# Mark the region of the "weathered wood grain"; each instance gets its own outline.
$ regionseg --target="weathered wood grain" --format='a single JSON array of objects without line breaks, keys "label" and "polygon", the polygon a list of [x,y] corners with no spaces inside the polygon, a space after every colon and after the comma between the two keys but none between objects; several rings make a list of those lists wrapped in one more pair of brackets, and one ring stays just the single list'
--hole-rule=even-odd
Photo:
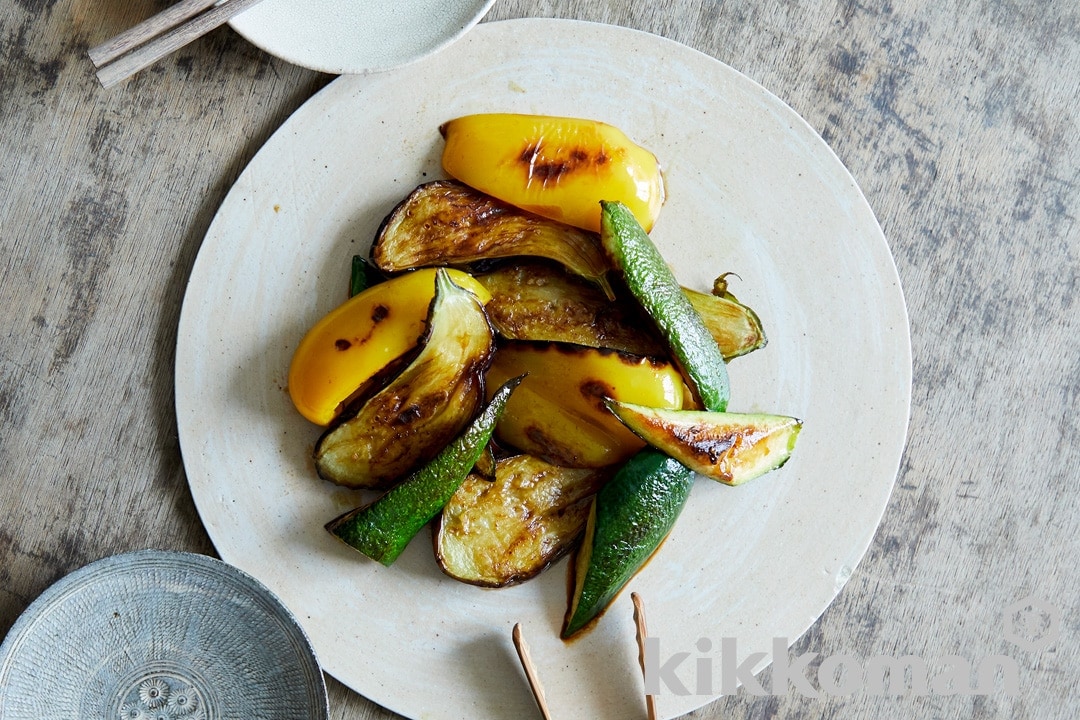
[{"label": "weathered wood grain", "polygon": [[[1077,599],[1080,509],[1075,483],[1080,465],[1080,305],[1080,10],[1074,3],[1027,0],[886,1],[678,0],[650,4],[617,0],[499,0],[488,19],[551,15],[627,25],[678,40],[724,61],[761,83],[808,119],[851,170],[878,215],[897,262],[909,306],[914,354],[914,389],[909,442],[900,477],[871,550],[838,598],[791,651],[816,653],[811,672],[828,656],[1014,657],[1021,669],[1019,694],[804,697],[796,689],[760,698],[743,691],[692,714],[699,718],[1073,718],[1080,715]],[[106,555],[146,546],[213,553],[186,486],[177,444],[172,369],[180,300],[203,233],[232,182],[260,145],[295,108],[331,79],[268,57],[224,27],[109,92],[98,88],[85,50],[166,6],[163,1],[11,0],[0,5],[0,493],[0,634],[45,587],[68,571]],[[1060,640],[1041,651],[1021,649],[1004,638],[1004,608],[1031,595],[1060,610]],[[330,680],[332,717],[369,720],[396,717]],[[555,717],[574,717],[573,708],[551,708]]]}]

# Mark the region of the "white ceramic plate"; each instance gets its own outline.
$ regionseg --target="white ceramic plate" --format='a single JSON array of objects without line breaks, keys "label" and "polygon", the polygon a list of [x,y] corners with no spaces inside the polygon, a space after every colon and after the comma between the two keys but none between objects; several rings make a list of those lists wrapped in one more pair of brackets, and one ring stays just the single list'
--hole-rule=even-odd
[{"label": "white ceramic plate", "polygon": [[[668,200],[652,235],[684,284],[706,290],[722,271],[738,272],[732,291],[759,312],[770,340],[767,347],[731,363],[732,411],[771,411],[799,416],[806,422],[793,459],[782,469],[736,490],[699,478],[686,511],[658,555],[630,585],[646,602],[650,633],[659,638],[661,659],[685,651],[693,657],[677,670],[690,694],[662,691],[658,709],[668,719],[714,700],[721,686],[698,696],[693,675],[696,657],[717,657],[724,638],[735,638],[740,661],[754,651],[770,654],[774,636],[795,642],[839,592],[869,544],[891,491],[905,440],[910,390],[910,347],[905,307],[891,255],[871,210],[848,172],[811,128],[777,98],[724,64],[674,42],[617,27],[536,19],[484,24],[437,57],[385,74],[337,79],[294,114],[254,158],[223,203],[193,268],[179,329],[176,378],[178,420],[187,475],[202,518],[222,557],[260,578],[297,613],[329,673],[368,698],[412,718],[521,718],[536,712],[511,648],[511,626],[521,621],[554,712],[561,717],[624,718],[641,714],[643,682],[637,664],[629,594],[625,592],[592,633],[568,645],[556,639],[565,608],[565,562],[518,588],[484,591],[441,576],[426,537],[418,537],[390,570],[367,560],[325,533],[323,525],[359,499],[316,478],[309,455],[319,432],[292,409],[285,384],[292,351],[308,327],[345,298],[351,255],[365,252],[382,217],[418,183],[440,176],[438,124],[467,112],[508,111],[589,117],[614,123],[656,153],[667,170]],[[714,648],[704,654],[696,647],[702,637]]]},{"label": "white ceramic plate", "polygon": [[261,718],[265,720],[324,720],[329,716],[323,676],[309,641],[289,611],[257,580],[218,559],[187,553],[146,550],[109,557],[80,568],[53,584],[20,616],[0,647],[0,717],[4,720],[38,720],[42,718],[69,718],[206,720],[216,718]]},{"label": "white ceramic plate", "polygon": [[264,0],[257,5],[231,20],[230,25],[250,42],[271,54],[297,65],[333,74],[362,73],[385,70],[409,63],[441,49],[458,38],[477,23],[493,4],[495,0]]}]

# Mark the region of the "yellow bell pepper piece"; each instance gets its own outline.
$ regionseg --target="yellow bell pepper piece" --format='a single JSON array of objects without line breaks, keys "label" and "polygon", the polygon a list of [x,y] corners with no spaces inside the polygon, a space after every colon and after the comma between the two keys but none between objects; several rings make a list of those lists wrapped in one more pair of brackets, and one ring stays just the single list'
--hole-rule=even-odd
[{"label": "yellow bell pepper piece", "polygon": [[598,232],[600,227],[600,200],[620,201],[629,207],[645,230],[651,229],[665,199],[664,183],[658,161],[652,153],[636,144],[617,128],[595,120],[505,113],[468,115],[446,122],[440,129],[446,141],[442,158],[443,168],[448,174],[471,187],[526,210],[570,225]]},{"label": "yellow bell pepper piece", "polygon": [[[436,268],[413,271],[373,286],[351,298],[324,317],[309,330],[294,352],[288,378],[289,393],[296,408],[307,419],[319,425],[329,425],[353,395],[390,363],[418,345],[425,331],[428,311],[435,293]],[[454,283],[474,294],[484,303],[491,299],[488,291],[468,274],[457,270],[447,270]]]},{"label": "yellow bell pepper piece", "polygon": [[507,379],[527,373],[507,405],[496,431],[501,440],[521,450],[567,467],[603,467],[624,461],[646,445],[624,426],[605,406],[605,398],[619,399],[652,407],[680,409],[693,401],[677,368],[669,362],[612,351],[558,343],[507,343],[498,348],[487,376],[488,388],[496,387]]}]

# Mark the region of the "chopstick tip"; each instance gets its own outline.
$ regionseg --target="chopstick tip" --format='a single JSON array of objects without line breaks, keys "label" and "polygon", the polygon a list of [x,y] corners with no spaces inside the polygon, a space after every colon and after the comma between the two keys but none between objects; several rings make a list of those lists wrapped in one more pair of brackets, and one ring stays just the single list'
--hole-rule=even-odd
[{"label": "chopstick tip", "polygon": [[535,702],[544,720],[551,720],[550,711],[548,707],[544,691],[530,653],[529,647],[525,641],[521,624],[517,621],[512,628],[512,636],[515,647]]},{"label": "chopstick tip", "polygon": [[[648,635],[645,619],[644,605],[643,601],[638,593],[632,591],[631,598],[634,609],[633,616],[636,632],[636,638],[638,649],[638,661],[644,677],[646,676],[646,660],[645,641]],[[645,697],[647,716],[648,720],[656,720],[657,716],[656,696],[646,692]]]}]

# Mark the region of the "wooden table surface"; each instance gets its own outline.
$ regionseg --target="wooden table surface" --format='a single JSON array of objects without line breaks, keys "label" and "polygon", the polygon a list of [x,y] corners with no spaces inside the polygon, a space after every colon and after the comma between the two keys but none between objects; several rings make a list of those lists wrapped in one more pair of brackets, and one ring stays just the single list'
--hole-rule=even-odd
[{"label": "wooden table surface", "polygon": [[[1080,10],[1075,3],[1020,0],[784,1],[498,0],[487,20],[554,15],[624,25],[666,36],[712,55],[761,83],[809,120],[852,172],[879,218],[898,266],[910,313],[914,378],[909,439],[894,491],[873,545],[837,599],[790,653],[828,655],[979,659],[1004,653],[1020,667],[1017,693],[804,697],[796,690],[761,698],[742,691],[692,714],[700,718],[1072,718],[1080,716],[1078,638],[1080,401]],[[181,463],[173,405],[173,364],[179,310],[187,277],[212,216],[244,165],[282,122],[331,77],[277,61],[223,27],[116,89],[98,87],[85,50],[164,6],[164,0],[5,0],[0,5],[0,472],[0,635],[45,588],[65,574],[103,556],[148,547],[215,554],[194,507]],[[396,717],[328,678],[332,718],[357,720]]]}]

